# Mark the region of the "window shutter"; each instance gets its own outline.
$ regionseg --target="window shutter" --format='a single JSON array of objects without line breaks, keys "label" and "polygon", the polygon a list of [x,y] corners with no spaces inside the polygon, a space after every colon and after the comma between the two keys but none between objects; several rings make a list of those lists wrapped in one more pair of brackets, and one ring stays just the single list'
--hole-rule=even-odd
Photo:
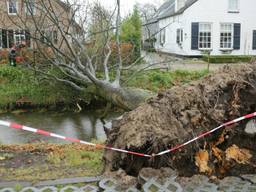
[{"label": "window shutter", "polygon": [[241,24],[239,23],[235,23],[234,26],[234,32],[233,47],[234,49],[239,50],[240,48],[241,31]]},{"label": "window shutter", "polygon": [[7,30],[3,29],[2,30],[2,48],[7,48],[8,43],[7,42]]},{"label": "window shutter", "polygon": [[199,23],[192,23],[192,25],[191,30],[192,28],[191,35],[191,49],[193,50],[197,50],[198,48],[198,44],[199,28]]},{"label": "window shutter", "polygon": [[26,44],[27,47],[31,47],[31,35],[29,31],[30,30],[26,30],[25,32]]},{"label": "window shutter", "polygon": [[7,31],[8,33],[7,37],[8,35],[8,45],[9,47],[7,48],[12,48],[13,45],[14,47],[14,31],[13,30],[9,30]]},{"label": "window shutter", "polygon": [[253,33],[253,48],[252,46],[253,50],[256,50],[256,30],[254,30]]}]

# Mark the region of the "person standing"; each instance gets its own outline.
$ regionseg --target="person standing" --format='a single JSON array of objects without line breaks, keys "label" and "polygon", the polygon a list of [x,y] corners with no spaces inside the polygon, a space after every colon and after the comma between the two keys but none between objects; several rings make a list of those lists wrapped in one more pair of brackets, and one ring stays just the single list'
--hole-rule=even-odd
[{"label": "person standing", "polygon": [[16,53],[17,55],[16,51],[17,52],[15,44],[9,51],[9,62],[10,66],[11,66],[15,67],[16,65]]}]

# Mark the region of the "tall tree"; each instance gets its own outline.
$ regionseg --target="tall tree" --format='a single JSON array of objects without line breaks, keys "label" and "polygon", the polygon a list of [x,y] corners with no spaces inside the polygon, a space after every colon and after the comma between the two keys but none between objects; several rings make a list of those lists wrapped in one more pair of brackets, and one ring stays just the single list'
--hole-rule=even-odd
[{"label": "tall tree", "polygon": [[142,28],[142,24],[139,12],[137,6],[134,6],[133,13],[124,20],[121,27],[121,37],[122,41],[131,43],[134,47],[134,60],[138,59],[140,57],[141,53],[140,54],[141,49],[141,45],[142,31],[141,33]]}]

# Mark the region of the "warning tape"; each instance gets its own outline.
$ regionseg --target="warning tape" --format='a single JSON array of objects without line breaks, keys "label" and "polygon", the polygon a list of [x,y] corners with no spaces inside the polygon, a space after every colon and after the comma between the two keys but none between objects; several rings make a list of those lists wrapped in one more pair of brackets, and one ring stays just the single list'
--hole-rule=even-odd
[{"label": "warning tape", "polygon": [[96,144],[73,138],[64,136],[46,131],[40,129],[36,129],[31,127],[24,126],[19,124],[0,120],[0,125],[11,128],[16,129],[22,130],[42,135],[56,138],[68,141],[75,143],[86,144],[84,145],[93,146],[99,148],[115,151],[123,153],[131,154],[136,156],[153,158],[152,157],[165,155],[165,154],[173,152],[183,147],[213,133],[222,128],[239,122],[243,120],[248,119],[255,117],[256,117],[256,112],[254,112],[254,113],[246,115],[236,119],[223,124],[216,128],[201,134],[194,138],[180,145],[178,145],[172,148],[157,154],[150,155],[131,151],[122,149],[120,149],[109,146],[98,144]]},{"label": "warning tape", "polygon": [[16,123],[12,123],[5,121],[1,121],[0,119],[0,125],[7,127],[9,127],[13,129],[17,129],[26,131],[42,135],[56,138],[76,143],[84,144],[89,146],[93,146],[97,148],[99,148],[116,151],[118,152],[130,154],[143,157],[153,157],[150,155],[144,154],[126,150],[114,148],[112,147],[99,144],[96,144],[73,138],[64,136],[46,131],[40,129],[36,129],[31,127],[24,126]]},{"label": "warning tape", "polygon": [[218,127],[215,128],[209,131],[205,132],[190,140],[185,143],[184,143],[180,145],[178,145],[172,148],[165,151],[159,153],[154,156],[161,156],[165,154],[173,152],[177,150],[186,146],[187,145],[196,141],[213,133],[223,128],[224,127],[229,126],[233,124],[237,123],[243,120],[248,119],[255,117],[256,117],[256,112],[254,112],[254,113],[246,115],[236,119],[223,124]]}]

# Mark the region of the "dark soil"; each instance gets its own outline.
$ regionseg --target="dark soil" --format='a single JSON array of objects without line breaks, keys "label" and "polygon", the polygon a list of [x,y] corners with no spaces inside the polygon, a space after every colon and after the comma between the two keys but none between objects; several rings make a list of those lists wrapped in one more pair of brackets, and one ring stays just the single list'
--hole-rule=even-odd
[{"label": "dark soil", "polygon": [[[183,86],[175,87],[165,92],[159,93],[157,97],[153,98],[135,110],[124,115],[122,119],[114,122],[108,137],[107,143],[113,147],[151,154],[155,154],[176,145],[184,142],[205,131],[210,130],[223,123],[249,113],[256,112],[256,64],[249,64],[235,68],[225,67],[221,70],[198,81]],[[209,137],[200,140],[174,153],[151,159],[123,154],[111,151],[106,151],[104,156],[107,172],[117,170],[121,168],[131,175],[137,175],[142,168],[147,167],[159,168],[164,167],[169,167],[177,169],[181,175],[190,176],[198,172],[194,162],[194,154],[201,148],[208,147],[211,142],[216,141],[223,131],[219,131]],[[247,120],[236,126],[226,135],[226,141],[218,147],[225,149],[234,144],[240,147],[249,149],[253,154],[251,165],[235,166],[224,174],[229,174],[256,173],[256,169],[252,166],[256,161],[256,136],[245,136],[244,129]]]}]

